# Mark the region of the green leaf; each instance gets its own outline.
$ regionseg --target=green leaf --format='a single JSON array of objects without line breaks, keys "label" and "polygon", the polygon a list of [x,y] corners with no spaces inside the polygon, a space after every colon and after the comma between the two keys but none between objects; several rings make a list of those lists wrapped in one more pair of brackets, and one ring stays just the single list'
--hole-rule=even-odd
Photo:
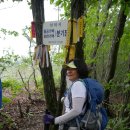
[{"label": "green leaf", "polygon": [[125,10],[125,15],[127,16],[128,15],[130,11],[130,8],[127,3]]},{"label": "green leaf", "polygon": [[57,5],[55,6],[59,6],[62,2],[63,1],[59,0],[58,1],[57,0],[55,4]]},{"label": "green leaf", "polygon": [[10,103],[11,103],[11,99],[7,97],[2,97],[2,100],[3,104]]},{"label": "green leaf", "polygon": [[50,4],[53,4],[54,2],[54,0],[50,0]]}]

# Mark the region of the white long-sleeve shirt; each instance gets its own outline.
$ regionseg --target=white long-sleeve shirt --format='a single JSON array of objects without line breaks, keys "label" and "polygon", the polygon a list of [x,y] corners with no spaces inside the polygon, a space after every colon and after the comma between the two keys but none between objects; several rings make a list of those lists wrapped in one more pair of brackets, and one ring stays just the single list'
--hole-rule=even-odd
[{"label": "white long-sleeve shirt", "polygon": [[86,89],[83,83],[84,82],[78,81],[77,81],[73,83],[71,87],[72,101],[72,109],[69,108],[70,103],[69,102],[68,95],[66,96],[64,101],[65,109],[65,114],[64,114],[60,116],[55,118],[55,124],[63,124],[67,122],[77,116],[82,113],[84,103],[86,99]]}]

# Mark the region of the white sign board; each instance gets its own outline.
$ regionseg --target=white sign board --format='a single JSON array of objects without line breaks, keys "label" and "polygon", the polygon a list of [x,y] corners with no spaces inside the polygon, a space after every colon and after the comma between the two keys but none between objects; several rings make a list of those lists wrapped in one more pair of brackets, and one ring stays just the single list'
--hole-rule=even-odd
[{"label": "white sign board", "polygon": [[61,20],[63,21],[59,21],[45,22],[43,25],[43,44],[48,45],[63,45],[63,44],[65,45],[66,40],[67,30],[68,20]]}]

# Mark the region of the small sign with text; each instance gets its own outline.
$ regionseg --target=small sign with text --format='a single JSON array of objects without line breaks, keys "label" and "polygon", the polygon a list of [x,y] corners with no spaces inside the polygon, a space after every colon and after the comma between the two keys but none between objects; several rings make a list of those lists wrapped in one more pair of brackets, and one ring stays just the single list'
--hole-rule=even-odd
[{"label": "small sign with text", "polygon": [[67,29],[68,24],[68,20],[60,20],[62,21],[57,21],[45,22],[43,25],[43,44],[46,45],[65,45],[66,41]]}]

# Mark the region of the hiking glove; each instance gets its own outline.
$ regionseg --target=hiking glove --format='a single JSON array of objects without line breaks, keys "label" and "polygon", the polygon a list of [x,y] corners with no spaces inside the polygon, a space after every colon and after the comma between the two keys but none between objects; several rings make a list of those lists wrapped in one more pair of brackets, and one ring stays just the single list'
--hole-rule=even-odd
[{"label": "hiking glove", "polygon": [[52,115],[46,114],[43,116],[43,120],[44,124],[54,124],[54,117]]},{"label": "hiking glove", "polygon": [[52,116],[48,110],[46,110],[45,115],[43,117],[43,123],[46,124],[54,124],[54,116]]}]

